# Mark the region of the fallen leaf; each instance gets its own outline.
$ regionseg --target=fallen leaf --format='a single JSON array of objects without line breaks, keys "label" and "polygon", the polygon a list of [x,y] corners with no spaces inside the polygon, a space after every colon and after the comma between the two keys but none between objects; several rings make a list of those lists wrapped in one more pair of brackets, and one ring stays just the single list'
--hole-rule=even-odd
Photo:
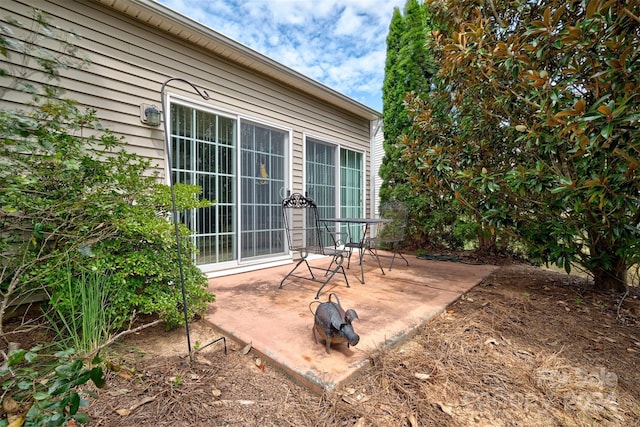
[{"label": "fallen leaf", "polygon": [[418,425],[416,416],[413,414],[411,414],[408,418],[409,422],[412,427],[417,427]]},{"label": "fallen leaf", "polygon": [[246,406],[255,404],[257,402],[250,400],[216,400],[218,401],[209,402],[210,404],[215,405],[223,405],[225,406],[234,404],[238,404]]},{"label": "fallen leaf", "polygon": [[452,416],[453,414],[452,407],[448,405],[442,403],[438,403],[439,406],[442,411],[446,414]]},{"label": "fallen leaf", "polygon": [[129,389],[119,389],[117,390],[108,391],[107,394],[114,397],[119,396],[125,395],[131,392],[130,391]]},{"label": "fallen leaf", "polygon": [[245,355],[249,353],[249,352],[252,348],[252,342],[249,342],[242,350],[242,354]]},{"label": "fallen leaf", "polygon": [[385,404],[380,404],[379,407],[380,410],[389,413],[387,414],[392,414],[392,410],[390,406]]},{"label": "fallen leaf", "polygon": [[212,389],[212,395],[217,398],[221,396],[221,390],[218,389],[214,387]]},{"label": "fallen leaf", "polygon": [[131,410],[122,408],[124,409],[119,409],[115,410],[116,413],[122,416],[127,416],[131,414]]},{"label": "fallen leaf", "polygon": [[355,388],[348,387],[344,389],[345,394],[350,395],[355,394],[356,390]]},{"label": "fallen leaf", "polygon": [[208,366],[212,366],[212,362],[208,359],[205,357],[201,355],[196,355],[195,359],[197,363],[203,364]]},{"label": "fallen leaf", "polygon": [[497,345],[498,343],[494,338],[491,338],[487,339],[484,343],[484,345],[487,345],[492,344]]},{"label": "fallen leaf", "polygon": [[347,403],[351,405],[353,405],[357,404],[357,401],[349,396],[345,396],[347,395],[343,396],[342,395],[342,400]]},{"label": "fallen leaf", "polygon": [[2,402],[2,406],[3,410],[7,413],[14,413],[18,411],[20,407],[20,406],[13,398],[9,397],[5,397]]},{"label": "fallen leaf", "polygon": [[426,380],[430,378],[430,375],[425,373],[416,373],[415,372],[414,377],[421,380]]},{"label": "fallen leaf", "polygon": [[23,425],[24,421],[24,416],[12,416],[7,418],[10,422],[7,427],[20,427]]},{"label": "fallen leaf", "polygon": [[156,399],[157,395],[155,396],[149,396],[144,398],[132,405],[129,409],[129,411],[132,411],[145,404],[153,401]]},{"label": "fallen leaf", "polygon": [[365,422],[365,418],[364,417],[360,417],[354,426],[355,427],[364,427],[366,426]]},{"label": "fallen leaf", "polygon": [[124,379],[130,379],[133,377],[132,373],[126,370],[120,370],[117,375]]}]

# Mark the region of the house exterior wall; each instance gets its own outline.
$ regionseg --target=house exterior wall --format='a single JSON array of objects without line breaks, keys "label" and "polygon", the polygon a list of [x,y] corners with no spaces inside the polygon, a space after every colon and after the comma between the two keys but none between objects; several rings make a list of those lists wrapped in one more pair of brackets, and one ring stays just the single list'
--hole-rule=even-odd
[{"label": "house exterior wall", "polygon": [[[79,48],[79,55],[88,57],[92,63],[85,69],[62,70],[60,85],[67,90],[65,96],[95,110],[104,127],[126,138],[129,150],[150,159],[162,173],[165,168],[164,132],[162,127],[150,127],[140,122],[140,104],[161,105],[160,90],[163,82],[172,77],[180,77],[207,91],[211,99],[205,102],[185,84],[174,82],[165,88],[167,95],[177,96],[197,102],[215,111],[291,130],[291,192],[304,192],[303,160],[304,156],[304,136],[309,135],[328,142],[338,142],[343,147],[363,152],[365,161],[365,183],[371,182],[371,123],[369,119],[337,107],[312,95],[216,55],[209,49],[188,42],[156,27],[152,19],[142,22],[92,0],[50,0],[38,2],[37,7],[47,14],[48,21],[59,28],[71,31],[80,37],[72,42]],[[28,0],[4,0],[0,5],[0,19],[7,25],[7,16],[23,23],[23,29],[11,27],[17,39],[27,40],[33,13],[33,2]],[[29,101],[25,95],[12,91],[0,99],[0,107],[11,108]],[[364,213],[370,216],[371,204],[369,190],[365,189]],[[10,51],[9,59],[0,58],[2,62],[17,60],[18,54]],[[27,61],[26,69],[37,70],[32,61]],[[55,50],[59,47],[51,44],[47,48]],[[7,80],[2,79],[0,85],[5,87]],[[17,62],[14,67],[23,66]],[[37,72],[32,78],[37,80]]]},{"label": "house exterior wall", "polygon": [[374,217],[378,217],[380,205],[380,189],[382,185],[382,179],[379,174],[380,168],[385,154],[383,145],[384,139],[384,135],[382,129],[382,120],[374,122],[372,131],[374,132],[371,153],[372,158],[371,161],[371,190],[370,194],[372,204],[371,209],[372,214]]}]

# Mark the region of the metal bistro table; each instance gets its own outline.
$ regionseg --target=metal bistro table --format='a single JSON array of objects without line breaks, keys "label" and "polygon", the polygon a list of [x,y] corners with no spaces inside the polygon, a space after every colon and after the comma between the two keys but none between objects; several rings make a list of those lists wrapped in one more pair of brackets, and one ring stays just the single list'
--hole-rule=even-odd
[{"label": "metal bistro table", "polygon": [[[366,245],[368,234],[372,225],[390,222],[390,220],[385,218],[330,218],[326,219],[320,219],[319,222],[330,223],[346,224],[348,237],[344,247],[350,249],[349,259],[347,268],[349,269],[351,254],[354,249],[358,249],[359,253],[359,260],[361,272],[361,283],[365,284],[364,275],[363,257],[366,249],[367,249]],[[383,276],[385,273],[378,256],[375,252],[370,250],[370,254],[374,257],[380,268]],[[354,239],[355,234],[353,232],[353,227],[361,227],[362,234],[359,239]]]}]

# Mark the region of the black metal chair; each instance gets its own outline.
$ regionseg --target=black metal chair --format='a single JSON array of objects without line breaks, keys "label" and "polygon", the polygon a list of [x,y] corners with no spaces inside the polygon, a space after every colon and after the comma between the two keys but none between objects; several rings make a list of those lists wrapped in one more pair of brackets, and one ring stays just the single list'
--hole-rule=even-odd
[{"label": "black metal chair", "polygon": [[405,203],[398,201],[393,201],[383,205],[380,210],[380,217],[389,221],[381,223],[377,228],[375,237],[368,239],[367,248],[379,258],[378,249],[385,249],[393,252],[389,272],[393,267],[396,256],[400,257],[409,265],[408,261],[403,255],[401,251],[401,245],[405,238],[407,225],[408,212],[408,208]]},{"label": "black metal chair", "polygon": [[[350,287],[343,264],[344,258],[349,255],[349,250],[344,248],[344,246],[337,237],[336,233],[332,233],[327,226],[320,223],[318,215],[317,206],[313,200],[295,192],[282,201],[282,212],[289,250],[299,253],[300,258],[294,267],[282,280],[279,287],[281,289],[288,278],[293,277],[314,281],[321,284],[314,298],[318,299],[321,291],[337,272],[341,272],[348,288]],[[309,264],[308,257],[313,254],[331,257],[330,265],[326,268],[314,267]],[[310,275],[298,275],[296,271],[304,263]],[[323,277],[314,274],[313,270],[324,270]]]}]

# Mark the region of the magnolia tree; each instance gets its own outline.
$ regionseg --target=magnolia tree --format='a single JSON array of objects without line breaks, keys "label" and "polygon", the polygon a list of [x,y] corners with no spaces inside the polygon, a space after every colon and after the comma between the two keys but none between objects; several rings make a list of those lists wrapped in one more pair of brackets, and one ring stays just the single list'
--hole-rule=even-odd
[{"label": "magnolia tree", "polygon": [[440,30],[433,33],[432,49],[441,68],[431,93],[414,95],[409,102],[415,137],[404,137],[410,179],[427,191],[438,190],[454,196],[470,213],[524,241],[531,257],[563,267],[569,272],[574,264],[591,273],[598,289],[624,290],[628,282],[627,272],[640,259],[640,108],[640,4],[634,0],[604,1],[517,0],[508,2],[433,0],[427,2]]}]

